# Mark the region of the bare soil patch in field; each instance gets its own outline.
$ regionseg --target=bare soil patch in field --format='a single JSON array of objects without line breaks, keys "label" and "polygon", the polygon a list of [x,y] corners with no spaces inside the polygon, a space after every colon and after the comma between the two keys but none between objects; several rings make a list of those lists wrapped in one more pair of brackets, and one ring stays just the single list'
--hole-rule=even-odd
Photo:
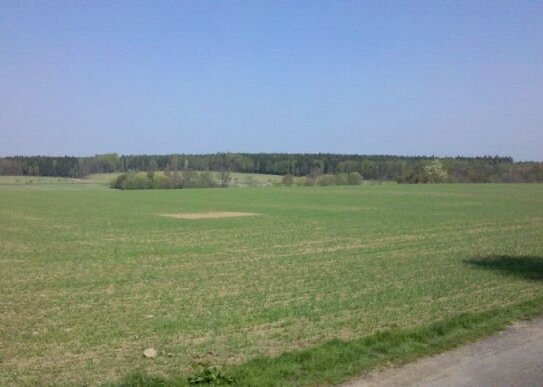
[{"label": "bare soil patch in field", "polygon": [[159,214],[162,216],[178,219],[192,220],[207,219],[231,218],[238,217],[255,216],[259,214],[254,213],[240,212],[206,212],[202,213],[185,213],[163,214]]}]

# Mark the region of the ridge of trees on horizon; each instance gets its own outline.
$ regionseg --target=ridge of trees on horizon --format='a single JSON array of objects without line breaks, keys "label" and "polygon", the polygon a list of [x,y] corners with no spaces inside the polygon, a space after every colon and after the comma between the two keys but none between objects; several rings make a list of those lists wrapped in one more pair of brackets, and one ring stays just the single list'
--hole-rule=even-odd
[{"label": "ridge of trees on horizon", "polygon": [[281,175],[304,176],[313,180],[322,175],[348,174],[352,172],[358,172],[364,180],[396,181],[402,183],[455,182],[487,183],[492,182],[543,182],[543,162],[516,162],[510,157],[491,156],[475,157],[452,157],[373,155],[339,154],[326,153],[312,154],[260,153],[252,154],[246,153],[184,154],[160,155],[120,155],[111,153],[88,157],[18,156],[4,157],[0,158],[0,175],[52,176],[77,178],[96,173],[112,173],[145,172],[162,170],[173,174],[177,171],[207,171],[252,173]]}]

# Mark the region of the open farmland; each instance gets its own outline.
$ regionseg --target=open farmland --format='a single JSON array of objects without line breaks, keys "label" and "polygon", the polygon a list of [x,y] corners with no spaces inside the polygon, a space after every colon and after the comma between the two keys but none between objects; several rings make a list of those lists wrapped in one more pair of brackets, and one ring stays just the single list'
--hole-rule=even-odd
[{"label": "open farmland", "polygon": [[[380,331],[410,329],[453,318],[467,312],[477,313],[515,306],[527,301],[543,304],[543,285],[541,267],[543,252],[543,185],[367,185],[352,187],[289,187],[132,191],[111,190],[100,184],[71,184],[63,180],[41,185],[7,184],[0,186],[0,385],[23,384],[95,384],[113,382],[135,369],[154,375],[192,374],[201,365],[241,364],[257,357],[274,357],[287,352],[318,346],[338,337],[348,342]],[[195,220],[163,214],[249,213],[255,216],[233,217],[210,216]],[[151,346],[158,351],[157,359],[145,359],[141,352]]]}]

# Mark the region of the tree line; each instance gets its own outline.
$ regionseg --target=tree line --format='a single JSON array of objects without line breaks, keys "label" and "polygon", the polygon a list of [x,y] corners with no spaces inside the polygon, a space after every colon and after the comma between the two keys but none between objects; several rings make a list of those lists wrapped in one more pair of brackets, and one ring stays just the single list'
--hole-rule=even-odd
[{"label": "tree line", "polygon": [[253,173],[282,175],[303,176],[314,180],[323,175],[349,174],[356,171],[365,180],[397,181],[401,183],[456,182],[486,183],[491,182],[543,182],[543,162],[516,162],[510,157],[489,156],[477,157],[460,157],[438,158],[430,156],[405,156],[338,154],[234,153],[151,155],[120,155],[111,153],[85,157],[17,156],[0,158],[0,175],[52,176],[78,178],[95,173],[113,173],[146,172],[160,170],[173,173],[177,171],[208,171]]},{"label": "tree line", "polygon": [[187,170],[181,171],[173,171],[167,170],[162,173],[156,173],[153,169],[146,172],[127,172],[119,174],[111,183],[111,187],[124,190],[137,189],[170,189],[193,188],[209,188],[228,187],[230,180],[230,173],[225,171],[219,175],[219,180],[216,179],[211,172],[199,172]]}]

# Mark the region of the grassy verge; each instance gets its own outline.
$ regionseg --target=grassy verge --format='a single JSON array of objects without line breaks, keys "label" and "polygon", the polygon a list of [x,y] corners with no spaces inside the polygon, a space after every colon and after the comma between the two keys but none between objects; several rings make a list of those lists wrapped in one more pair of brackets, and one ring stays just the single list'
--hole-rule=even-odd
[{"label": "grassy verge", "polygon": [[[426,356],[442,352],[503,330],[514,321],[532,318],[543,313],[543,297],[508,307],[497,308],[481,313],[464,313],[451,318],[435,322],[427,326],[400,330],[387,330],[361,339],[349,341],[336,340],[301,351],[290,352],[274,358],[258,358],[235,367],[225,367],[218,376],[219,380],[233,379],[235,385],[245,386],[320,385],[333,385],[343,382],[377,367],[389,365],[398,365]],[[188,385],[188,376],[181,375],[168,379],[146,375],[135,371],[123,379],[118,385],[123,386],[177,386]]]}]

